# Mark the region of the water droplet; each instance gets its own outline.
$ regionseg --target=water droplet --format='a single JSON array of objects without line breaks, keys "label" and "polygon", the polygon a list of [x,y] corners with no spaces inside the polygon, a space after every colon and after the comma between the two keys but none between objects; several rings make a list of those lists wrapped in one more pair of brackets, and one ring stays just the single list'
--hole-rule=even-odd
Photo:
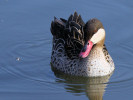
[{"label": "water droplet", "polygon": [[20,58],[18,57],[17,56],[16,61],[20,61]]}]

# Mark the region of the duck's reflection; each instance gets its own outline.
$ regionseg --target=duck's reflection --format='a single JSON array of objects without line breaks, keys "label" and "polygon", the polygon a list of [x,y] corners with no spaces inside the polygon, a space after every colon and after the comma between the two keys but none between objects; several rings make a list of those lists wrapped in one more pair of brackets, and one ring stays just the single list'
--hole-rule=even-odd
[{"label": "duck's reflection", "polygon": [[56,82],[60,83],[64,83],[66,91],[69,92],[73,93],[77,95],[79,95],[86,94],[89,99],[90,100],[103,100],[103,95],[105,91],[105,89],[107,85],[106,83],[108,82],[112,74],[107,76],[101,77],[96,77],[90,78],[86,77],[85,79],[85,77],[81,77],[71,76],[65,75],[61,73],[57,72],[54,72],[54,73],[56,76],[57,77]]}]

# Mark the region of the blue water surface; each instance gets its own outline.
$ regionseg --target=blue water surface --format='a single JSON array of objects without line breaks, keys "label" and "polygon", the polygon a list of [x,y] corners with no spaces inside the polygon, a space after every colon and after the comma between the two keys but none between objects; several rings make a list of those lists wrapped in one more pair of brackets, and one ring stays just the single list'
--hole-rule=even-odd
[{"label": "blue water surface", "polygon": [[[133,1],[131,0],[92,0],[0,0],[0,96],[1,100],[103,100],[122,100],[133,100],[133,73],[133,60],[132,62],[133,54],[133,39],[132,41],[133,33],[132,29],[133,25]],[[103,24],[106,31],[106,45],[110,54],[114,60],[116,69],[110,78],[108,77],[100,79],[83,79],[85,78],[77,79],[73,79],[72,77],[68,77],[54,74],[51,69],[50,62],[52,43],[52,36],[50,30],[51,21],[53,20],[55,15],[58,19],[61,17],[67,19],[69,15],[75,12],[76,10],[82,17],[85,22],[92,18],[97,18],[102,21]],[[96,84],[100,82],[102,84]]]}]

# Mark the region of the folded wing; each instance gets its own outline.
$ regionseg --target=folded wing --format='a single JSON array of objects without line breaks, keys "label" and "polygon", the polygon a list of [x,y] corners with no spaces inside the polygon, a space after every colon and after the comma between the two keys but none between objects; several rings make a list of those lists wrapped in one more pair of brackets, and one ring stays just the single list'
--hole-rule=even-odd
[{"label": "folded wing", "polygon": [[58,19],[55,17],[51,24],[51,32],[53,36],[53,38],[57,39],[61,39],[60,38],[64,40],[65,42],[65,46],[64,44],[65,51],[67,55],[70,59],[73,59],[78,58],[80,52],[83,46],[85,41],[84,40],[84,32],[83,28],[85,24],[84,23],[80,15],[76,14],[78,13],[76,11],[73,15],[69,15],[71,16],[67,19],[69,20],[66,20],[62,18]]}]

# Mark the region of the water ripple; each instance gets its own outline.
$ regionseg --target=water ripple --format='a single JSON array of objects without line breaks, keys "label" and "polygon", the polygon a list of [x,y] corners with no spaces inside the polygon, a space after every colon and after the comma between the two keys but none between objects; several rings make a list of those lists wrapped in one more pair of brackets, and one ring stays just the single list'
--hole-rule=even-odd
[{"label": "water ripple", "polygon": [[[1,62],[1,66],[0,64],[2,70],[6,71],[6,72],[16,76],[22,77],[26,79],[29,79],[44,83],[51,83],[55,80],[52,79],[53,75],[52,77],[53,74],[50,69],[50,56],[51,48],[50,46],[51,40],[45,39],[41,39],[37,40],[37,39],[33,41],[28,41],[12,44],[9,45],[4,48],[7,48],[8,46],[8,49],[5,49],[4,53],[5,53],[8,58],[6,61]],[[46,49],[48,50],[46,53]]]}]

